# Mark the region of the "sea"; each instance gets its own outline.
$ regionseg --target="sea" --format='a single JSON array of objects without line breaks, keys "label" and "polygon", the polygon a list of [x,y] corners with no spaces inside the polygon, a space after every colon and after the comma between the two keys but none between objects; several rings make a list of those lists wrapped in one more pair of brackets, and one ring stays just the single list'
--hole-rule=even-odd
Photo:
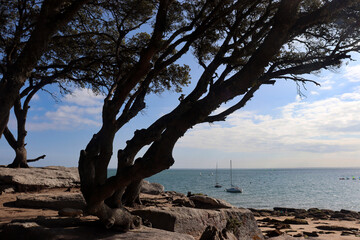
[{"label": "sea", "polygon": [[[360,211],[360,168],[348,168],[344,169],[324,168],[308,168],[304,169],[233,169],[232,174],[233,184],[243,189],[243,193],[229,193],[224,190],[230,187],[230,169],[197,169],[172,169],[161,172],[147,179],[146,180],[164,185],[166,191],[174,191],[186,194],[189,192],[194,193],[202,193],[212,197],[222,199],[238,207],[262,209],[272,209],[276,207],[302,208],[305,209],[313,208],[337,210],[345,209],[349,210]],[[222,188],[215,188],[216,176]],[[110,176],[116,174],[113,169],[108,171]]]}]

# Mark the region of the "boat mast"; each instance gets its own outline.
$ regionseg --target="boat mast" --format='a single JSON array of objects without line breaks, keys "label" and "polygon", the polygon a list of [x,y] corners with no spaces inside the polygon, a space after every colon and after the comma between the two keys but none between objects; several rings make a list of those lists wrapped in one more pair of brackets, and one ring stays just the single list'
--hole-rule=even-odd
[{"label": "boat mast", "polygon": [[230,159],[230,172],[231,182],[231,186],[233,186],[232,181],[232,162]]},{"label": "boat mast", "polygon": [[217,174],[218,168],[218,164],[216,162],[216,184],[218,184],[218,178]]}]

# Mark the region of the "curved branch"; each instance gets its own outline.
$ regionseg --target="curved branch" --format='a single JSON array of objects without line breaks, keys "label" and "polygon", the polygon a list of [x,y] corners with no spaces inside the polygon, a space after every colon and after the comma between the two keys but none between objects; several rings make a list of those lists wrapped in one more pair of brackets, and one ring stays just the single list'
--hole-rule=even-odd
[{"label": "curved branch", "polygon": [[45,155],[41,155],[43,156],[40,156],[34,159],[29,159],[27,160],[28,164],[29,162],[33,162],[37,161],[41,159],[43,159],[47,156]]},{"label": "curved branch", "polygon": [[14,149],[18,148],[17,147],[17,142],[14,136],[8,128],[9,127],[6,127],[3,133],[5,137],[5,138],[10,146]]},{"label": "curved branch", "polygon": [[258,90],[261,85],[262,84],[257,84],[251,88],[242,98],[239,102],[231,107],[224,111],[219,114],[207,117],[202,121],[203,123],[206,122],[212,123],[216,121],[225,121],[227,116],[231,114],[237,110],[245,106],[248,101],[252,98],[254,93]]}]

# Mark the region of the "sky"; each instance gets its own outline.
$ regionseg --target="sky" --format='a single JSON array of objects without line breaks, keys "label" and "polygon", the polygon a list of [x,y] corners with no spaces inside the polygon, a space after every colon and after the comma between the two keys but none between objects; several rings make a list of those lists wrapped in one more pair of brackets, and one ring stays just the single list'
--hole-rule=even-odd
[{"label": "sky", "polygon": [[[226,122],[219,122],[212,124],[201,124],[188,131],[177,143],[174,150],[175,163],[171,168],[215,168],[216,164],[221,168],[229,168],[229,160],[233,161],[233,168],[298,168],[321,167],[360,167],[360,55],[353,55],[354,61],[349,61],[336,71],[325,71],[305,77],[318,81],[322,87],[309,83],[301,91],[303,95],[299,96],[296,84],[292,81],[280,80],[273,86],[269,85],[263,86],[246,106],[228,117]],[[56,101],[46,92],[39,92],[31,102],[27,123],[28,134],[26,140],[29,159],[45,154],[46,158],[30,165],[35,166],[61,165],[66,166],[77,166],[80,150],[85,148],[91,137],[101,128],[101,110],[104,96],[93,94],[89,89],[74,89],[72,94],[59,95]],[[144,128],[164,114],[169,113],[177,104],[180,93],[167,92],[160,95],[151,95],[147,97],[147,107],[133,121],[118,132],[114,144],[114,152],[123,147],[126,140],[132,137],[134,130]],[[15,155],[3,136],[0,140],[0,166],[11,163]],[[189,94],[202,70],[189,59],[183,60],[191,65],[192,84],[183,92]],[[8,126],[12,131],[16,131],[16,121],[12,115]],[[109,167],[116,168],[116,159],[112,158]],[[52,86],[49,91],[57,91]]]}]

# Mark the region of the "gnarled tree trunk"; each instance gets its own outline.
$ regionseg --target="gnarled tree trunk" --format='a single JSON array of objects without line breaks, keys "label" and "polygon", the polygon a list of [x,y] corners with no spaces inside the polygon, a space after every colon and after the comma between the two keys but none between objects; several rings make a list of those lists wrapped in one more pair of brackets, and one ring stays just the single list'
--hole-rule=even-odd
[{"label": "gnarled tree trunk", "polygon": [[138,217],[131,215],[122,205],[122,196],[125,191],[125,187],[117,189],[111,196],[105,197],[99,202],[93,203],[91,199],[95,196],[99,194],[98,190],[105,182],[107,178],[107,170],[108,164],[112,155],[112,145],[116,130],[114,128],[113,130],[102,128],[98,134],[94,135],[92,139],[85,150],[82,150],[80,154],[79,165],[79,171],[81,182],[81,190],[87,203],[86,211],[90,214],[97,216],[105,225],[107,229],[114,226],[123,232],[140,225],[140,221]]},{"label": "gnarled tree trunk", "polygon": [[16,155],[14,160],[13,161],[8,167],[13,168],[27,168],[29,167],[27,161],[27,151],[25,147],[23,146],[21,146],[15,149],[15,151]]}]

